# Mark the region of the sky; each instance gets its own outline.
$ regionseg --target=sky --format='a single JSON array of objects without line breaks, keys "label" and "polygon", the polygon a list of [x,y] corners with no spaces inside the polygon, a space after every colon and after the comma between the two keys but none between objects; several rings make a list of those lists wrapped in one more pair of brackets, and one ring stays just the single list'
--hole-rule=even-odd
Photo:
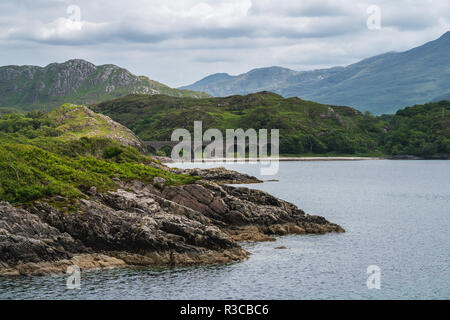
[{"label": "sky", "polygon": [[144,75],[173,87],[190,84],[210,74],[224,72],[234,75],[246,72],[254,68],[280,66],[300,71],[347,65],[368,57],[390,51],[404,51],[437,38],[450,29],[450,0],[378,0],[360,1],[338,0],[205,0],[201,1],[185,0],[128,0],[124,1],[98,0],[0,0],[0,65],[36,65],[43,66],[55,62],[63,62],[74,58],[87,60],[95,64],[115,64],[125,68],[138,75]]}]

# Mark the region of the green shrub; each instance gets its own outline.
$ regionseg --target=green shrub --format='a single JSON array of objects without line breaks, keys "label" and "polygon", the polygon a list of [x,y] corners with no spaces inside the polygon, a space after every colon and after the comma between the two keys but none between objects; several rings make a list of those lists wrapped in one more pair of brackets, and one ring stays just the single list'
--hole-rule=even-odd
[{"label": "green shrub", "polygon": [[110,147],[106,149],[105,149],[103,153],[103,158],[107,159],[111,159],[112,158],[117,157],[123,153],[123,151],[121,148],[117,147]]}]

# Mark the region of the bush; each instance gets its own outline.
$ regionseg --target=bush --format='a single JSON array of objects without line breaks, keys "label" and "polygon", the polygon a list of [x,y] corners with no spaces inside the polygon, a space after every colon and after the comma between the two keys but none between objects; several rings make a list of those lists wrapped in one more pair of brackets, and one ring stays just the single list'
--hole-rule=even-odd
[{"label": "bush", "polygon": [[112,158],[117,157],[123,153],[124,151],[119,147],[111,147],[106,149],[105,149],[103,153],[103,158],[107,159],[111,159]]}]

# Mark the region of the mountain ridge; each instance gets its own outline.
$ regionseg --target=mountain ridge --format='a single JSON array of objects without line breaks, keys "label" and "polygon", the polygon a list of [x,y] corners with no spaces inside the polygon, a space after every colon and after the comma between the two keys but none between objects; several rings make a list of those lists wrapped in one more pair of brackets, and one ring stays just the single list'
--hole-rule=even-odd
[{"label": "mountain ridge", "polygon": [[[392,51],[370,57],[344,67],[336,67],[306,71],[297,71],[280,67],[257,68],[236,76],[223,77],[222,81],[214,82],[209,76],[191,85],[179,87],[183,89],[193,89],[203,91],[212,95],[221,97],[237,94],[243,95],[265,90],[274,92],[286,97],[299,97],[306,100],[312,100],[323,104],[346,105],[356,108],[362,111],[370,111],[375,114],[392,113],[406,106],[425,103],[450,91],[450,30],[437,39],[403,52]],[[204,85],[204,79],[210,80]]]},{"label": "mountain ridge", "polygon": [[78,104],[84,104],[103,101],[131,94],[163,94],[174,96],[205,97],[205,93],[174,89],[145,76],[136,76],[126,69],[112,64],[95,65],[88,61],[80,59],[72,59],[62,63],[51,63],[44,67],[28,65],[19,66],[11,65],[0,67],[0,106],[11,107],[22,109],[51,109],[66,102]]}]

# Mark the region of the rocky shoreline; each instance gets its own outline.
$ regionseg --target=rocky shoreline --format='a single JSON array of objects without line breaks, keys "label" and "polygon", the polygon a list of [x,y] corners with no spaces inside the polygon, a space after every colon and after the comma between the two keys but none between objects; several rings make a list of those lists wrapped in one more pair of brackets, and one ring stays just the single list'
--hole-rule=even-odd
[{"label": "rocky shoreline", "polygon": [[247,259],[250,254],[239,245],[238,241],[274,241],[274,236],[292,234],[323,234],[329,232],[344,232],[343,228],[319,216],[309,215],[293,205],[261,191],[225,185],[224,183],[240,183],[261,182],[254,177],[219,168],[204,170],[182,170],[186,173],[203,178],[194,184],[178,186],[166,186],[163,178],[155,178],[153,184],[145,184],[139,181],[125,182],[118,181],[120,189],[101,194],[91,189],[88,197],[76,201],[75,210],[66,212],[57,204],[65,199],[48,199],[17,207],[5,202],[0,202],[0,275],[41,275],[65,272],[68,266],[75,264],[82,269],[134,266],[183,266],[235,262]]}]

